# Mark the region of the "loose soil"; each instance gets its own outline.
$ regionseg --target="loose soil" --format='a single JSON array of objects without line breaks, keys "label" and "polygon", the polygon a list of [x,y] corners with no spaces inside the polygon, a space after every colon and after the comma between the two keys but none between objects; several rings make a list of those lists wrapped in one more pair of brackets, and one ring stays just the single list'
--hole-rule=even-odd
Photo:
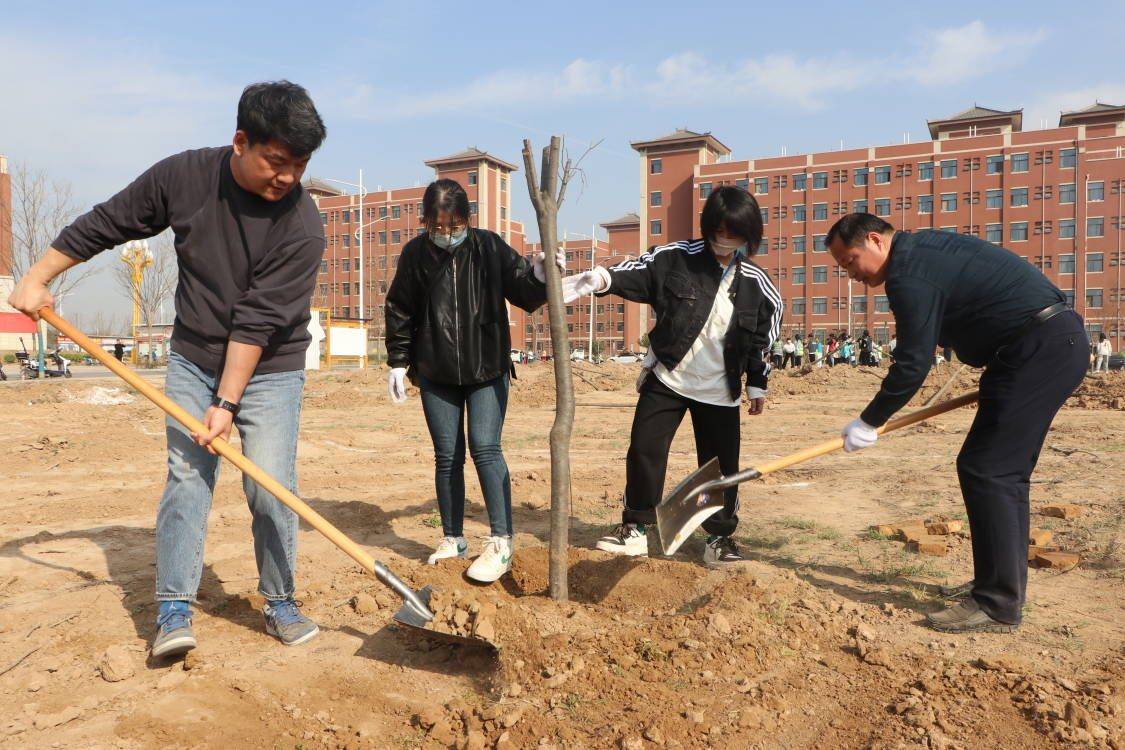
[{"label": "loose soil", "polygon": [[[384,370],[311,374],[307,385],[298,455],[302,495],[311,505],[416,588],[432,585],[448,632],[489,634],[500,647],[495,655],[418,636],[393,625],[398,599],[310,528],[300,532],[299,597],[323,633],[305,646],[287,649],[263,632],[246,506],[236,470],[223,468],[214,500],[195,627],[201,646],[185,660],[162,664],[145,658],[155,616],[153,522],[165,474],[162,414],[111,380],[13,383],[0,387],[3,530],[0,534],[0,747],[192,748],[814,748],[976,748],[1125,747],[1125,422],[1123,373],[1091,376],[1055,421],[1032,482],[1032,526],[1054,531],[1052,545],[1081,554],[1083,563],[1069,572],[1031,570],[1024,623],[1016,635],[947,636],[925,629],[922,616],[943,606],[935,587],[972,576],[968,532],[949,534],[946,557],[919,556],[869,527],[926,518],[964,519],[953,461],[974,413],[970,407],[888,437],[860,455],[830,455],[742,487],[739,540],[750,561],[731,571],[699,565],[703,542],[697,537],[673,558],[616,559],[589,548],[618,519],[638,366],[579,364],[574,438],[569,603],[546,597],[549,518],[549,431],[554,412],[551,365],[521,366],[513,386],[503,443],[512,474],[516,551],[512,573],[493,586],[474,586],[463,576],[470,560],[423,564],[441,534],[432,487],[432,453],[416,390],[402,407],[387,402]],[[836,434],[878,388],[881,370],[843,367],[776,372],[765,416],[743,418],[743,464],[778,457]],[[686,424],[673,445],[667,481],[674,483],[694,468],[694,447]],[[471,465],[467,527],[474,556],[488,526]],[[1077,503],[1082,515],[1067,521],[1038,514],[1046,503]],[[942,365],[932,375],[914,405],[927,400],[958,369]],[[949,395],[973,388],[978,374],[967,369]]]}]

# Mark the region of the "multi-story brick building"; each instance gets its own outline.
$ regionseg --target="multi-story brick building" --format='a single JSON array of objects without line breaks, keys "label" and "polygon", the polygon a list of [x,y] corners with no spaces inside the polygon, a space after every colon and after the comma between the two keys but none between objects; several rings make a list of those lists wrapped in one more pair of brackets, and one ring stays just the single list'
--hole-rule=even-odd
[{"label": "multi-story brick building", "polygon": [[[737,184],[753,192],[762,207],[766,235],[756,261],[771,271],[787,304],[784,331],[824,333],[844,329],[869,329],[882,339],[893,334],[893,319],[884,296],[851,282],[836,267],[822,242],[832,222],[848,212],[865,211],[880,215],[900,229],[935,229],[974,235],[1008,248],[1036,265],[1065,292],[1092,332],[1105,331],[1120,348],[1125,334],[1121,313],[1125,295],[1121,282],[1123,226],[1122,198],[1125,193],[1125,107],[1099,103],[1082,110],[1062,113],[1058,128],[1022,132],[1022,110],[1004,111],[975,107],[948,118],[929,122],[931,141],[816,153],[718,162],[706,156],[694,168],[692,199],[693,223],[711,190],[722,184]],[[669,221],[668,240],[686,238],[697,229]],[[650,174],[653,157],[642,151],[642,175]],[[668,213],[681,209],[662,196],[658,200]]]},{"label": "multi-story brick building", "polygon": [[[422,231],[422,202],[425,186],[365,192],[361,203],[359,194],[340,191],[331,182],[311,177],[304,185],[318,206],[328,242],[311,304],[328,308],[336,318],[369,320],[369,336],[377,348],[383,344],[385,295],[393,278],[403,246]],[[434,172],[434,178],[449,178],[458,181],[468,193],[474,226],[495,231],[522,254],[525,243],[523,224],[511,218],[509,177],[515,166],[471,146],[463,152],[425,162]],[[363,250],[363,311],[360,310],[360,236]]]},{"label": "multi-story brick building", "polygon": [[8,171],[7,158],[0,154],[0,279],[12,276],[12,256],[13,246],[12,223],[12,204],[11,179]]}]

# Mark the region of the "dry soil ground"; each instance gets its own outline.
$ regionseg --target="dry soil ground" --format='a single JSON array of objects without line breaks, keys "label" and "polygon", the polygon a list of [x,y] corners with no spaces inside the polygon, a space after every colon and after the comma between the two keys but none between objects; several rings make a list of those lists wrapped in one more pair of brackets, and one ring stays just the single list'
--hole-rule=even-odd
[{"label": "dry soil ground", "polygon": [[[225,468],[214,500],[196,628],[201,647],[186,661],[158,665],[145,659],[154,617],[153,521],[164,475],[163,423],[155,408],[104,381],[23,383],[0,387],[0,514],[0,747],[512,748],[987,747],[991,750],[1082,745],[1122,748],[1125,725],[1125,534],[1125,377],[1092,378],[1054,423],[1032,487],[1033,513],[1049,502],[1075,502],[1085,511],[1073,521],[1033,516],[1033,526],[1054,530],[1056,544],[1083,554],[1083,565],[1068,572],[1032,570],[1024,625],[1016,635],[945,636],[922,627],[922,615],[940,606],[932,586],[971,575],[969,539],[954,535],[947,557],[921,557],[868,530],[873,524],[937,516],[964,517],[952,462],[973,414],[970,408],[886,439],[857,456],[832,455],[743,487],[740,539],[751,560],[737,571],[713,571],[698,565],[699,539],[673,559],[614,559],[585,549],[618,518],[636,369],[582,365],[574,440],[571,603],[557,604],[545,597],[549,491],[547,436],[554,410],[549,369],[525,366],[513,394],[504,443],[513,476],[517,555],[513,574],[492,587],[473,587],[461,576],[467,563],[421,564],[440,534],[432,487],[432,454],[418,399],[396,407],[386,402],[384,372],[314,374],[307,387],[299,452],[301,492],[315,508],[416,586],[431,582],[447,595],[495,612],[498,658],[409,638],[390,623],[397,601],[311,529],[300,534],[300,599],[324,632],[307,646],[288,650],[263,633],[246,508],[236,470]],[[878,384],[879,372],[839,369],[776,375],[766,415],[743,419],[743,463],[775,457],[830,436],[859,410]],[[674,445],[668,477],[674,482],[695,467],[687,425]],[[470,534],[484,534],[484,510],[469,466]],[[934,375],[925,398],[951,370]]]}]

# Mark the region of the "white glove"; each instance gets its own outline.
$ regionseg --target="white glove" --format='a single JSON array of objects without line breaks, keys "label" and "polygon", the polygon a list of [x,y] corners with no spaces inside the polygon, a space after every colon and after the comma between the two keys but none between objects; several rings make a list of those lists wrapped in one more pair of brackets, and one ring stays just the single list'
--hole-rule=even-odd
[{"label": "white glove", "polygon": [[407,397],[405,380],[406,368],[397,367],[390,370],[388,381],[388,391],[390,399],[395,403],[402,403],[406,401]]},{"label": "white glove", "polygon": [[[545,253],[541,252],[533,258],[532,263],[534,277],[542,283],[546,281],[544,265]],[[565,272],[565,253],[562,249],[558,249],[556,255],[556,263],[561,272]]]},{"label": "white glove", "polygon": [[592,270],[563,278],[562,282],[563,296],[563,303],[570,303],[582,297],[604,291],[609,288],[611,280],[607,271],[599,266]]},{"label": "white glove", "polygon": [[878,439],[877,428],[870,426],[860,418],[856,418],[843,428],[841,435],[844,439],[844,450],[849,453],[873,445]]}]

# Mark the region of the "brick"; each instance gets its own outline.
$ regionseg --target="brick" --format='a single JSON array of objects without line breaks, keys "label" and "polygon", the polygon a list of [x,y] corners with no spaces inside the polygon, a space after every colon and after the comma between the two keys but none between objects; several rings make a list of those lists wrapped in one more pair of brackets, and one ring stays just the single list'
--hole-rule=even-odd
[{"label": "brick", "polygon": [[903,522],[892,524],[894,538],[901,541],[910,541],[909,537],[914,538],[918,538],[926,535],[925,526],[923,520],[910,520]]},{"label": "brick", "polygon": [[1032,545],[1042,547],[1049,545],[1053,537],[1053,531],[1045,529],[1040,529],[1036,528],[1031,530],[1029,534],[1029,544]]},{"label": "brick", "polygon": [[1053,569],[1063,571],[1069,570],[1077,566],[1081,561],[1081,557],[1076,553],[1057,551],[1052,552],[1042,552],[1037,555],[1035,561],[1036,567]]},{"label": "brick", "polygon": [[1059,551],[1058,547],[1034,545],[1029,545],[1028,552],[1028,562],[1033,564],[1040,553],[1053,552]]},{"label": "brick", "polygon": [[944,540],[938,541],[930,540],[928,541],[911,541],[907,543],[906,548],[909,551],[925,555],[945,557],[948,553],[948,547]]},{"label": "brick", "polygon": [[1081,515],[1083,511],[1083,507],[1075,504],[1050,504],[1042,507],[1040,513],[1045,516],[1061,518],[1067,520],[1075,518]]},{"label": "brick", "polygon": [[959,532],[962,528],[963,524],[961,520],[950,520],[946,521],[932,523],[925,526],[929,535],[947,535]]},{"label": "brick", "polygon": [[884,537],[893,537],[896,533],[896,529],[895,525],[885,524],[884,524],[870,526],[871,530]]}]

